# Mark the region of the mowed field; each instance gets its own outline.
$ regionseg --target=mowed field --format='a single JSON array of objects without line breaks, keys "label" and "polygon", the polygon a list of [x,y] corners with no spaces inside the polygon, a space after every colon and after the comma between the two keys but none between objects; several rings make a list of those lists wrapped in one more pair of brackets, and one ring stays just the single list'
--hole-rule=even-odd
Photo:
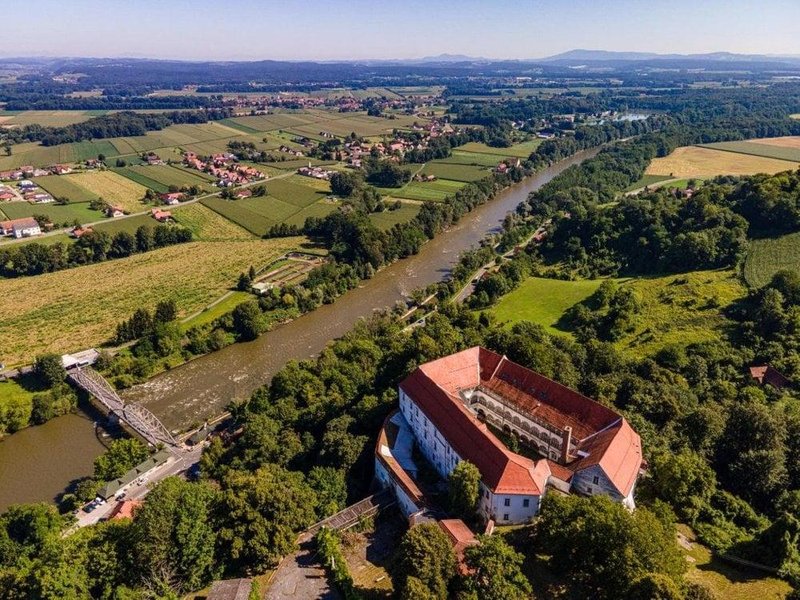
[{"label": "mowed field", "polygon": [[744,268],[744,277],[750,287],[759,288],[767,284],[776,272],[783,269],[800,270],[800,233],[794,233],[774,238],[760,239],[751,240]]},{"label": "mowed field", "polygon": [[146,207],[142,202],[147,189],[143,186],[111,171],[88,171],[81,173],[67,176],[76,184],[90,193],[104,199],[109,204],[120,207],[127,212],[143,211]]},{"label": "mowed field", "polygon": [[281,238],[270,240],[261,240],[213,242],[191,242],[125,258],[33,277],[26,277],[0,281],[0,312],[4,317],[0,322],[0,352],[5,362],[12,365],[31,361],[38,354],[49,351],[63,353],[98,345],[107,339],[119,321],[128,317],[137,307],[152,306],[159,300],[172,298],[177,302],[182,316],[200,310],[235,284],[238,274],[253,265],[258,268],[268,264],[287,251],[297,247],[304,238]]},{"label": "mowed field", "polygon": [[718,175],[747,175],[759,173],[765,173],[772,174],[783,171],[796,169],[798,165],[789,161],[697,146],[679,147],[668,156],[654,159],[646,170],[646,175],[657,175],[674,177],[678,178],[711,177]]},{"label": "mowed field", "polygon": [[703,144],[701,147],[723,150],[745,154],[795,162],[800,164],[800,136],[785,136],[773,138],[762,138],[745,141],[723,142],[711,144]]},{"label": "mowed field", "polygon": [[0,112],[0,126],[7,127],[21,127],[34,124],[51,127],[58,127],[70,125],[82,122],[105,113],[107,111],[94,111],[68,110],[50,111],[30,110],[26,111]]},{"label": "mowed field", "polygon": [[502,297],[498,303],[490,309],[501,322],[530,321],[543,326],[551,333],[562,333],[566,331],[558,326],[559,321],[567,310],[592,295],[601,286],[602,280],[564,281],[560,280],[532,277],[521,284],[517,289]]},{"label": "mowed field", "polygon": [[[633,330],[614,343],[620,350],[634,357],[650,356],[666,345],[694,343],[712,340],[723,334],[731,324],[718,308],[746,295],[747,291],[733,270],[700,271],[682,275],[621,280],[619,285],[632,288],[641,309],[635,318]],[[568,308],[589,297],[600,285],[601,281],[566,281],[532,278],[501,299],[491,310],[502,321],[511,323],[527,320],[540,324],[552,332],[565,331],[556,325]]]}]

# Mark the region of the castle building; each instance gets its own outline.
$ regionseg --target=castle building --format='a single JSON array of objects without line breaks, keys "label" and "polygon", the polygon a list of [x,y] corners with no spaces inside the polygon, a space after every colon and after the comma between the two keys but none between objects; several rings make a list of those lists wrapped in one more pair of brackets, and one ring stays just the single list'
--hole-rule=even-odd
[{"label": "castle building", "polygon": [[[406,517],[426,510],[425,496],[416,481],[417,467],[411,453],[415,446],[442,478],[446,478],[460,461],[466,460],[476,465],[481,475],[481,495],[479,510],[483,519],[501,524],[525,523],[538,513],[542,498],[549,490],[586,495],[603,494],[634,509],[634,489],[643,464],[640,437],[619,413],[485,348],[476,347],[421,365],[399,385],[400,408],[387,419],[376,448],[376,477],[381,486],[393,488]],[[513,452],[494,434],[493,430],[515,436],[527,456]]]}]

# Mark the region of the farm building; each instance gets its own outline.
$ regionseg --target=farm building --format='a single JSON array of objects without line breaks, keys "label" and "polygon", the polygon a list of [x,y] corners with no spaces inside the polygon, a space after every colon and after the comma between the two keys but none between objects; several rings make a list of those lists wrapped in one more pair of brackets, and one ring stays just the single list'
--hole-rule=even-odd
[{"label": "farm building", "polygon": [[156,208],[151,209],[151,214],[154,219],[161,223],[169,222],[172,218],[172,214],[170,211],[166,211]]},{"label": "farm building", "polygon": [[124,216],[124,211],[122,207],[116,206],[110,206],[105,211],[107,216],[111,218],[115,218]]},{"label": "farm building", "polygon": [[[634,490],[643,462],[640,437],[621,415],[579,393],[512,362],[505,357],[478,346],[422,365],[399,385],[400,409],[388,419],[376,448],[376,476],[382,486],[394,489],[405,515],[413,520],[413,515],[425,509],[425,500],[414,482],[417,470],[411,457],[411,447],[416,446],[442,478],[446,478],[460,461],[466,460],[476,465],[481,474],[479,512],[485,520],[506,524],[525,523],[538,513],[541,500],[549,489],[585,495],[603,494],[634,509]],[[542,458],[533,460],[510,451],[493,432],[492,428],[518,438],[519,442],[537,452]]]},{"label": "farm building", "polygon": [[23,218],[5,221],[0,222],[0,229],[3,235],[19,238],[36,236],[42,233],[39,223],[32,216]]}]

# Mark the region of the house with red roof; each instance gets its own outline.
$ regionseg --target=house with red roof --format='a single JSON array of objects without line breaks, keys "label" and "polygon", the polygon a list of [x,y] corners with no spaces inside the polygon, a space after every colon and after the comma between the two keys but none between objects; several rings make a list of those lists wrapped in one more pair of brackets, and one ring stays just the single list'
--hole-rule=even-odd
[{"label": "house with red roof", "polygon": [[[404,489],[412,502],[400,502],[421,511],[425,503],[406,482],[397,486],[400,471],[413,480],[415,470],[409,446],[415,446],[444,480],[460,461],[466,460],[474,464],[481,473],[481,495],[479,511],[484,520],[507,524],[527,522],[538,513],[541,501],[548,489],[585,495],[604,494],[634,509],[634,489],[643,464],[640,437],[621,415],[579,393],[484,348],[475,347],[420,366],[399,385],[400,410],[386,422],[393,424],[394,444],[379,444],[376,450],[376,475],[380,484],[395,490]],[[511,434],[541,457],[535,460],[510,451],[495,433]]]},{"label": "house with red roof", "polygon": [[26,217],[22,218],[4,221],[0,221],[0,234],[16,238],[31,237],[43,234],[42,233],[41,227],[34,217]]}]

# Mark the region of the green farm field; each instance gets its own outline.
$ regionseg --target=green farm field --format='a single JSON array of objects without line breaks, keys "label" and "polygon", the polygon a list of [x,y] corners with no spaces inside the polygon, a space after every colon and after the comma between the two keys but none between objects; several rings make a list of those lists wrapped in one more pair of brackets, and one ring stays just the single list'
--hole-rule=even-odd
[{"label": "green farm field", "polygon": [[60,205],[52,204],[31,204],[27,202],[9,202],[2,205],[0,209],[9,219],[29,217],[36,215],[45,215],[54,223],[58,225],[77,221],[83,223],[99,221],[105,218],[103,213],[90,209],[87,203]]},{"label": "green farm field", "polygon": [[508,157],[517,157],[521,159],[527,159],[532,152],[544,141],[540,139],[534,139],[528,141],[516,144],[506,148],[500,148],[489,146],[485,144],[477,142],[470,142],[457,148],[462,151],[473,152],[483,154],[499,155],[500,159]]},{"label": "green farm field", "polygon": [[197,171],[191,171],[182,168],[166,165],[156,165],[152,166],[136,165],[115,170],[120,174],[139,184],[153,189],[158,192],[167,192],[170,186],[175,186],[179,187],[197,185],[207,191],[213,191],[213,186],[207,176]]},{"label": "green farm field", "polygon": [[174,219],[180,224],[192,230],[194,239],[202,241],[247,240],[253,239],[253,235],[244,228],[227,219],[211,209],[199,203],[195,203],[184,206],[179,206],[171,209]]},{"label": "green farm field", "polygon": [[463,182],[470,182],[482,179],[490,175],[490,171],[483,167],[478,167],[466,165],[451,164],[433,161],[426,164],[421,173],[427,175],[434,175],[440,179]]},{"label": "green farm field", "polygon": [[126,258],[41,275],[0,281],[0,334],[3,340],[3,360],[12,365],[29,362],[38,354],[45,352],[63,353],[98,345],[107,340],[117,323],[138,307],[151,306],[163,299],[175,299],[184,317],[200,310],[235,285],[238,274],[253,265],[257,268],[267,265],[288,251],[297,248],[304,238],[279,238],[281,239],[214,242],[193,242],[156,250]]},{"label": "green farm field", "polygon": [[330,193],[330,187],[328,183],[301,176],[292,176],[285,179],[280,179],[266,182],[265,186],[270,196],[299,208],[305,208],[321,200]]},{"label": "green farm field", "polygon": [[201,203],[218,214],[256,235],[261,236],[273,225],[285,221],[300,210],[298,207],[269,196],[234,200],[226,200],[216,197],[202,198]]},{"label": "green farm field", "polygon": [[417,182],[413,181],[400,188],[378,188],[383,195],[399,198],[404,198],[423,201],[429,200],[434,201],[440,201],[451,195],[466,185],[466,182],[455,181],[443,179],[439,179],[431,182]]},{"label": "green farm field", "polygon": [[133,235],[140,226],[144,225],[154,227],[157,223],[150,214],[142,214],[123,218],[109,219],[92,227],[95,231],[104,232],[112,236],[117,233],[123,231]]},{"label": "green farm field", "polygon": [[496,167],[502,158],[494,154],[487,154],[475,152],[469,152],[458,150],[454,150],[451,156],[446,158],[436,160],[435,163],[446,164],[450,164],[471,165],[483,167]]},{"label": "green farm field", "polygon": [[625,192],[639,190],[645,187],[650,187],[662,182],[669,181],[671,178],[667,175],[646,175],[648,174],[642,176],[639,180],[633,183],[623,190]]},{"label": "green farm field", "polygon": [[[763,157],[796,162],[800,163],[800,144],[785,145],[781,145],[777,143],[763,143],[767,140],[761,141],[744,141],[724,142],[699,145],[701,147]],[[800,142],[800,138],[782,138],[788,141],[792,140]]]},{"label": "green farm field", "polygon": [[781,237],[751,240],[744,267],[744,277],[748,285],[753,288],[759,288],[767,284],[776,272],[783,269],[800,270],[800,233],[791,233]]}]

